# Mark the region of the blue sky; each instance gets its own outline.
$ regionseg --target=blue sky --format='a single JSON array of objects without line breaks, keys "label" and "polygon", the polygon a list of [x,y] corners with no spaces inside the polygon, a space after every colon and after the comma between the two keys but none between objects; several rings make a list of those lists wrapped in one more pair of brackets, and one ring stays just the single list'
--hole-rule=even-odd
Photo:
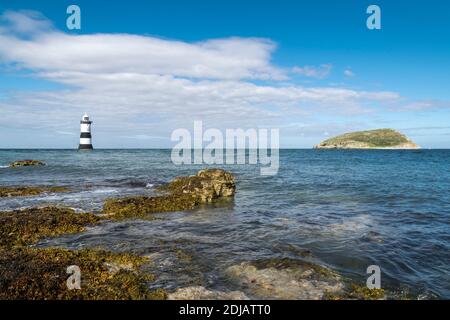
[{"label": "blue sky", "polygon": [[[3,115],[0,133],[8,138],[0,141],[0,148],[17,147],[53,147],[70,148],[76,146],[79,120],[83,112],[89,112],[94,121],[94,146],[99,147],[171,147],[170,133],[183,126],[192,130],[193,120],[203,120],[206,127],[229,128],[271,127],[280,129],[281,147],[309,147],[332,135],[354,130],[390,127],[402,131],[425,148],[450,148],[450,4],[444,1],[259,1],[117,1],[107,4],[102,1],[19,1],[0,4],[0,107]],[[366,29],[366,7],[371,4],[380,5],[382,12],[382,30]],[[66,9],[72,3],[81,7],[82,30],[72,31],[66,29]]]}]

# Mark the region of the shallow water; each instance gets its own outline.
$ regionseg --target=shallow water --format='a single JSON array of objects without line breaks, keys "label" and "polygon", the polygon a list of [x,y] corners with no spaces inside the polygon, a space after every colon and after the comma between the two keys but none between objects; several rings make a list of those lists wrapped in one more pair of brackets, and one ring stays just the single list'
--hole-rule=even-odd
[{"label": "shallow water", "polygon": [[[367,266],[374,264],[381,266],[383,287],[397,292],[404,291],[417,297],[431,297],[450,298],[450,150],[280,150],[280,172],[275,176],[260,176],[258,167],[253,165],[220,166],[235,173],[237,181],[237,192],[234,200],[225,201],[188,212],[159,214],[156,220],[146,221],[139,220],[106,223],[79,234],[44,241],[39,245],[58,245],[72,248],[87,247],[103,247],[111,250],[128,251],[151,256],[155,262],[151,270],[160,276],[154,285],[169,289],[189,285],[203,285],[213,289],[238,290],[224,275],[224,270],[231,265],[248,260],[275,257],[308,258],[332,268],[356,283],[365,284]],[[134,194],[154,194],[154,187],[179,175],[192,174],[204,166],[174,166],[170,160],[170,150],[95,150],[91,152],[78,152],[74,150],[0,150],[0,185],[65,185],[72,188],[72,192],[20,198],[0,198],[0,210],[56,203],[83,210],[100,210],[105,198]],[[46,162],[48,166],[9,169],[3,166],[17,159],[38,159]]]}]

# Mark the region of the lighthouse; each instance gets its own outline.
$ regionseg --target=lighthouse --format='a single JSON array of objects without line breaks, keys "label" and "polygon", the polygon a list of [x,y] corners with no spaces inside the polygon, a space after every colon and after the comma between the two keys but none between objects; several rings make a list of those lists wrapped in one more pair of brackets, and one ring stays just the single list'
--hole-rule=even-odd
[{"label": "lighthouse", "polygon": [[80,122],[80,141],[78,149],[81,150],[93,150],[91,138],[91,125],[92,121],[89,120],[89,116],[85,113],[82,118]]}]

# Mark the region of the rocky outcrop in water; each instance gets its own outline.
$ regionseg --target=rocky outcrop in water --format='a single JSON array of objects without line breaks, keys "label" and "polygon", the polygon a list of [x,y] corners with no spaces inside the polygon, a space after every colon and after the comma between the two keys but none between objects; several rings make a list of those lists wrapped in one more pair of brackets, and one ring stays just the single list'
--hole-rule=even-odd
[{"label": "rocky outcrop in water", "polygon": [[9,167],[13,168],[15,167],[34,166],[43,166],[46,164],[42,161],[38,160],[33,160],[27,159],[25,160],[21,160],[15,161],[9,164]]},{"label": "rocky outcrop in water", "polygon": [[38,195],[44,193],[67,192],[71,190],[67,187],[59,186],[35,186],[13,187],[4,187],[0,186],[0,197],[8,197],[25,196],[29,196]]},{"label": "rocky outcrop in water", "polygon": [[230,197],[234,195],[236,187],[234,178],[232,174],[221,169],[207,169],[199,171],[195,176],[187,176],[177,177],[169,183],[160,187],[159,190],[169,194],[154,197],[144,196],[133,196],[129,197],[108,199],[104,204],[103,209],[103,213],[111,219],[123,219],[137,217],[143,218],[150,213],[168,212],[186,210],[190,210],[201,204],[212,202],[220,198]]},{"label": "rocky outcrop in water", "polygon": [[201,203],[207,203],[219,198],[233,196],[236,188],[235,180],[232,174],[221,169],[207,169],[201,170],[194,176],[182,177],[177,177],[167,185],[161,187],[160,190],[166,190],[176,195],[187,194],[191,195]]}]

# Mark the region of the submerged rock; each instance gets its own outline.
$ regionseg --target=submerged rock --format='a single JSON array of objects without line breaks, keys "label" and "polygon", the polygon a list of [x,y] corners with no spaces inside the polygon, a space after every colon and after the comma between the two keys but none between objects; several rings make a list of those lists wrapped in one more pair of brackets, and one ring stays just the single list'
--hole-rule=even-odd
[{"label": "submerged rock", "polygon": [[168,300],[246,300],[250,299],[242,292],[238,291],[222,292],[224,291],[215,291],[209,290],[204,287],[200,286],[193,286],[191,287],[179,288],[174,292],[168,294]]},{"label": "submerged rock", "polygon": [[21,160],[15,161],[9,164],[9,167],[14,168],[14,167],[33,166],[43,166],[46,164],[42,161],[38,160],[33,160],[27,159],[25,160]]},{"label": "submerged rock", "polygon": [[148,213],[169,212],[194,209],[199,204],[212,202],[220,198],[233,196],[235,192],[235,181],[232,174],[221,169],[207,169],[199,171],[195,176],[178,177],[166,185],[159,187],[158,190],[168,192],[166,195],[152,197],[146,196],[134,196],[122,198],[115,198],[106,200],[103,207],[103,213],[112,219],[121,219],[137,217],[144,218]]},{"label": "submerged rock", "polygon": [[384,241],[382,235],[374,231],[369,231],[361,238],[366,241],[371,242],[383,243]]},{"label": "submerged rock", "polygon": [[25,196],[29,196],[38,195],[44,193],[67,192],[71,190],[67,187],[59,186],[26,186],[24,187],[0,187],[0,197],[6,197]]},{"label": "submerged rock", "polygon": [[40,208],[31,208],[19,210],[0,212],[0,246],[12,246],[32,244],[43,238],[70,233],[83,232],[86,226],[97,223],[100,219],[92,213],[77,213],[72,209],[68,208],[50,207],[42,207]]},{"label": "submerged rock", "polygon": [[[0,247],[0,272],[2,276],[0,280],[0,299],[59,299],[86,299],[90,300],[105,299],[165,299],[167,295],[164,290],[151,291],[147,288],[146,283],[153,280],[152,276],[141,272],[139,267],[149,261],[145,258],[123,253],[112,253],[100,250],[85,249],[79,250],[71,250],[56,248],[39,249],[35,248],[19,248],[7,249]],[[67,267],[75,264],[81,271],[81,290],[67,290],[66,279],[70,276],[66,273]],[[111,271],[111,264],[116,267]],[[123,264],[127,268],[120,268]]]},{"label": "submerged rock", "polygon": [[323,299],[327,294],[338,293],[344,289],[344,285],[339,275],[327,268],[304,261],[284,258],[285,259],[277,259],[259,260],[251,262],[244,262],[230,267],[226,269],[226,273],[236,282],[257,298],[282,299]]}]

